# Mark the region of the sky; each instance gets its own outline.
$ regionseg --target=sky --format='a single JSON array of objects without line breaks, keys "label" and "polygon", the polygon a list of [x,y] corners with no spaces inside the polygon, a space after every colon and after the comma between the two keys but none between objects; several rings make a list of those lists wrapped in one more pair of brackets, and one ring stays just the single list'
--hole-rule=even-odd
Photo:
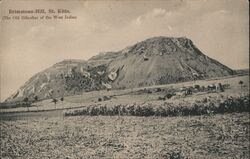
[{"label": "sky", "polygon": [[[0,0],[0,15],[1,19],[0,32],[0,101],[4,100],[13,93],[31,77],[35,74],[65,59],[87,59],[101,52],[110,51],[117,51],[141,41],[154,36],[185,37],[191,39],[194,43],[203,53],[233,69],[249,68],[249,4],[248,0],[132,0],[94,0],[90,1],[86,0],[73,0],[69,1],[63,0],[38,0],[34,1],[30,0]],[[76,19],[52,20],[3,20],[3,16],[9,15],[9,9],[15,10],[50,9],[69,9],[70,15],[78,17]]]}]

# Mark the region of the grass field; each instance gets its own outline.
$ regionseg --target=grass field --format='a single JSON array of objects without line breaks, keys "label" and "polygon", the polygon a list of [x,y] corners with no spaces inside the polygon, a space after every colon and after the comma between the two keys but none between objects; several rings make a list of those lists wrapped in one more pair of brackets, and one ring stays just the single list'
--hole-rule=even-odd
[{"label": "grass field", "polygon": [[[84,93],[78,96],[65,97],[64,103],[59,102],[56,106],[48,100],[37,103],[37,106],[29,108],[31,112],[27,112],[27,108],[1,109],[1,114],[0,131],[0,139],[1,143],[0,154],[0,158],[66,158],[70,159],[81,158],[91,158],[95,159],[104,158],[144,158],[181,159],[188,158],[195,159],[206,158],[204,159],[250,158],[250,120],[249,112],[233,113],[216,114],[210,113],[205,115],[164,117],[152,115],[148,117],[126,116],[63,116],[63,111],[67,112],[86,108],[91,105],[112,107],[118,104],[125,105],[135,104],[136,105],[151,105],[156,107],[165,103],[174,103],[179,106],[183,103],[192,103],[205,97],[215,100],[230,97],[249,96],[249,76],[242,76],[238,77],[226,78],[216,80],[189,82],[176,84],[134,89],[93,92]],[[181,98],[173,98],[162,101],[157,98],[166,93],[166,91],[154,92],[156,88],[169,89],[173,88],[177,89],[184,86],[190,86],[195,84],[206,85],[219,82],[226,84],[230,84],[230,88],[222,92],[211,92],[195,93],[192,95]],[[112,97],[105,101],[98,101],[97,99],[104,96]],[[244,88],[238,84],[241,79],[244,83]],[[153,91],[153,93],[149,93],[148,90]],[[12,114],[7,112],[18,112]],[[8,118],[3,118],[7,114]]]}]

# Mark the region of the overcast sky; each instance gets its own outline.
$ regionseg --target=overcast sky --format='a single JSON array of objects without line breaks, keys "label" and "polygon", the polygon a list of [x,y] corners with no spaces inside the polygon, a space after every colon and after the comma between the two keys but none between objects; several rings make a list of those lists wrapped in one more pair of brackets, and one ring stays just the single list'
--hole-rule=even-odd
[{"label": "overcast sky", "polygon": [[180,37],[185,36],[191,39],[198,48],[205,54],[234,69],[243,68],[248,68],[249,62],[249,40],[248,19],[249,7],[248,0],[168,0],[158,1],[144,0],[132,1],[127,0],[121,1],[94,1],[74,0],[70,1],[24,0],[12,1],[2,0],[0,7],[0,11],[1,17],[8,14],[9,9],[23,10],[32,9],[69,9],[72,15],[77,16],[77,20],[15,20],[1,21],[0,50],[0,75],[1,101],[13,93],[33,75],[38,72],[56,63],[65,59],[87,59],[100,52],[120,50],[127,46],[154,36],[172,36]]}]

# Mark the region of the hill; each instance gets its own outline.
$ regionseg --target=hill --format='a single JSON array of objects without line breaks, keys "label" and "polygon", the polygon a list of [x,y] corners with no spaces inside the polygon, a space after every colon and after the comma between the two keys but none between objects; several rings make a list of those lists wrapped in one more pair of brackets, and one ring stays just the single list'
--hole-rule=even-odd
[{"label": "hill", "polygon": [[35,75],[29,80],[15,93],[5,101],[18,101],[22,100],[26,97],[33,100],[36,95],[40,99],[54,98],[59,97],[78,94],[88,91],[107,89],[131,88],[138,87],[162,84],[166,84],[173,83],[224,76],[235,74],[233,70],[215,60],[210,58],[202,53],[193,43],[190,39],[183,37],[178,38],[170,37],[153,37],[137,43],[122,50],[115,52],[102,53],[89,59],[88,61],[80,60],[65,60],[56,64],[49,68]]},{"label": "hill", "polygon": [[235,70],[236,74],[241,76],[245,75],[249,75],[249,68],[247,69],[241,69]]},{"label": "hill", "polygon": [[184,37],[178,38],[154,37],[156,38],[151,38],[136,44],[131,47],[121,51],[120,56],[119,56],[109,64],[108,71],[110,72],[118,69],[119,75],[117,78],[112,84],[113,87],[118,87],[122,88],[146,86],[160,84],[165,84],[188,81],[192,80],[203,79],[228,75],[233,74],[234,71],[215,60],[210,58],[202,53],[193,43],[191,40]]}]

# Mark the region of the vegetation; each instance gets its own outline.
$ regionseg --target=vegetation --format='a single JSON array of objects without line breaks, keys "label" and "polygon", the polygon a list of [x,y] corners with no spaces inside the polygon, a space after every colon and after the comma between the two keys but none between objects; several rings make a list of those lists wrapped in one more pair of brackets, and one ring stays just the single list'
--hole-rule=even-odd
[{"label": "vegetation", "polygon": [[0,109],[9,109],[23,107],[31,107],[31,105],[32,107],[31,102],[26,102],[23,101],[19,102],[12,102],[4,103],[0,103]]},{"label": "vegetation", "polygon": [[64,98],[65,97],[62,97],[61,96],[60,100],[63,104]]},{"label": "vegetation", "polygon": [[34,102],[37,102],[38,100],[38,96],[35,96],[34,98]]},{"label": "vegetation", "polygon": [[23,101],[27,103],[29,101],[28,97],[25,97]]},{"label": "vegetation", "polygon": [[53,98],[52,101],[56,106],[56,103],[59,101],[55,98]]},{"label": "vegetation", "polygon": [[29,104],[30,106],[29,102],[30,104],[29,99],[30,98],[26,97],[23,99],[23,103],[24,101],[26,108],[27,106],[27,111],[29,111]]},{"label": "vegetation", "polygon": [[244,82],[240,80],[239,83],[239,84],[241,87],[241,89]]},{"label": "vegetation", "polygon": [[171,117],[157,117],[111,116],[82,116],[62,118],[61,117],[43,118],[29,118],[25,120],[7,121],[0,122],[0,139],[1,143],[0,152],[0,158],[71,158],[112,159],[117,158],[122,159],[126,158],[131,159],[138,159],[142,158],[153,159],[191,159],[196,158],[206,159],[221,158],[219,159],[234,158],[247,159],[250,157],[249,136],[249,113],[232,113],[228,114],[209,116]]},{"label": "vegetation", "polygon": [[117,105],[109,107],[101,105],[94,105],[88,106],[82,109],[66,112],[64,116],[72,116],[85,115],[96,116],[100,115],[107,116],[114,116],[116,115],[127,116],[181,116],[195,115],[214,114],[228,113],[237,112],[250,112],[249,100],[249,96],[242,96],[238,97],[227,97],[224,99],[217,99],[209,100],[206,98],[203,99],[194,103],[181,103],[177,104],[164,102],[166,103],[159,106],[152,106],[151,104],[143,105]]}]

